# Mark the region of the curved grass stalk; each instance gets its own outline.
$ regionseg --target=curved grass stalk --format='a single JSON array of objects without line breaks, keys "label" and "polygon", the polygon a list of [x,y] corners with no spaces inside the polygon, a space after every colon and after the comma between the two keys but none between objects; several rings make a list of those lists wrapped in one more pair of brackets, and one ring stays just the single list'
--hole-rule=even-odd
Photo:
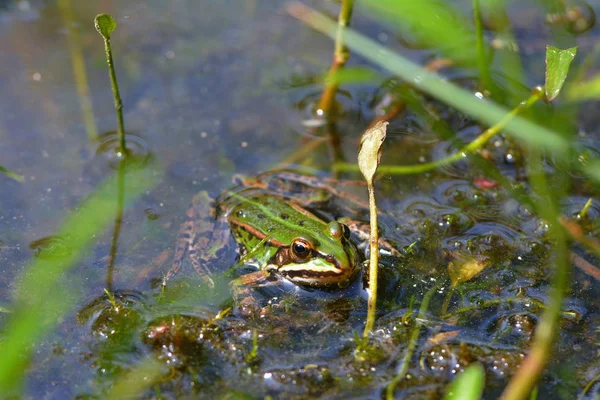
[{"label": "curved grass stalk", "polygon": [[[506,126],[515,116],[532,106],[544,96],[544,89],[538,86],[533,92],[530,97],[508,113],[501,121],[486,130],[471,142],[457,152],[445,158],[436,161],[420,164],[401,166],[385,165],[381,165],[378,170],[381,173],[396,175],[409,174],[416,174],[433,170],[460,160],[479,149]],[[355,164],[349,163],[336,163],[333,170],[340,171],[357,171],[359,167]]]}]

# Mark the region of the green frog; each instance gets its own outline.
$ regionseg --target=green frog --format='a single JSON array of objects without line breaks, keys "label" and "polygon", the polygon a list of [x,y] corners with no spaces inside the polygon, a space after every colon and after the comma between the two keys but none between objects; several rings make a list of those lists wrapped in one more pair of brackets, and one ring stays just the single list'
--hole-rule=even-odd
[{"label": "green frog", "polygon": [[[311,176],[298,174],[287,171],[277,171],[263,174],[248,180],[242,180],[237,189],[228,191],[215,201],[211,200],[205,191],[195,196],[188,211],[186,220],[181,227],[173,264],[164,279],[165,284],[179,269],[187,254],[195,270],[208,285],[214,286],[210,272],[206,267],[211,259],[219,259],[226,246],[230,231],[239,246],[241,258],[237,265],[253,262],[259,267],[257,271],[240,277],[231,283],[235,287],[261,284],[273,275],[284,278],[297,285],[327,289],[344,288],[355,279],[361,268],[363,256],[350,238],[350,229],[338,220],[326,221],[308,210],[305,206],[323,201],[333,194],[340,195],[327,182]],[[205,223],[206,215],[214,223]],[[349,196],[351,202],[361,201]]]}]

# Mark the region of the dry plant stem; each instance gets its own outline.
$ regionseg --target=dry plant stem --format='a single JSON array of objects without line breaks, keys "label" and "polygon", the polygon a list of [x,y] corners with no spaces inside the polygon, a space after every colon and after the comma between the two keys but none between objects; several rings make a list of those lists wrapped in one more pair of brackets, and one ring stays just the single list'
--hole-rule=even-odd
[{"label": "dry plant stem", "polygon": [[[518,370],[505,389],[501,397],[502,400],[515,400],[526,399],[534,388],[548,362],[552,349],[555,337],[560,328],[559,323],[562,302],[569,283],[570,267],[568,256],[567,236],[563,228],[557,225],[549,232],[550,238],[555,244],[554,251],[556,255],[553,281],[548,306],[545,310],[536,329],[531,349]],[[555,197],[550,191],[545,173],[542,168],[543,162],[538,149],[530,149],[528,156],[528,176],[532,186],[540,198],[550,199],[549,204],[538,204],[538,212],[542,218],[549,222],[558,217],[557,207],[554,201]]]},{"label": "dry plant stem", "polygon": [[559,218],[560,223],[567,231],[572,238],[583,245],[596,254],[596,256],[600,258],[600,241],[590,237],[586,236],[581,227],[575,222],[563,216],[564,217]]},{"label": "dry plant stem", "polygon": [[[528,99],[520,104],[495,125],[486,130],[471,142],[454,154],[436,161],[420,164],[400,166],[382,165],[378,168],[379,173],[400,175],[407,174],[413,174],[425,172],[447,165],[464,158],[467,154],[475,152],[505,127],[510,120],[520,113],[529,108],[544,96],[543,88],[537,87]],[[359,167],[355,164],[347,163],[339,163],[333,166],[336,171],[357,171]]]},{"label": "dry plant stem", "polygon": [[332,78],[336,73],[344,67],[349,58],[349,52],[347,48],[344,44],[344,31],[350,24],[354,0],[343,0],[338,18],[338,27],[335,42],[335,47],[333,61],[328,72],[326,80],[326,85],[319,102],[318,109],[323,113],[320,115],[328,115],[332,110],[338,86]]},{"label": "dry plant stem", "polygon": [[570,252],[569,257],[570,261],[578,268],[585,273],[599,281],[600,281],[600,269],[592,264],[582,257],[573,252]]},{"label": "dry plant stem", "polygon": [[122,108],[123,108],[114,67],[111,47],[109,38],[103,36],[107,61],[114,100],[115,107],[117,114],[118,124],[119,150],[122,156],[126,156],[127,153],[125,139],[123,115]]},{"label": "dry plant stem", "polygon": [[378,223],[377,210],[375,200],[374,187],[372,181],[368,181],[369,204],[370,214],[370,250],[369,273],[369,287],[368,310],[367,319],[363,334],[363,337],[367,337],[373,328],[375,322],[376,312],[378,274],[379,256],[378,242],[379,244]]},{"label": "dry plant stem", "polygon": [[90,98],[89,87],[84,59],[79,34],[79,29],[74,23],[71,4],[71,0],[59,0],[58,4],[65,24],[68,30],[67,38],[70,57],[80,105],[81,112],[89,140],[95,140],[98,136],[92,104]]}]

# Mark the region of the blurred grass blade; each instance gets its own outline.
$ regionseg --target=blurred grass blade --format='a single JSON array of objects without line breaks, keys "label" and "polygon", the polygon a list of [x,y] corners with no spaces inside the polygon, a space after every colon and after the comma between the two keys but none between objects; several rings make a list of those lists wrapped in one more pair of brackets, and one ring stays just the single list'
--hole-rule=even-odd
[{"label": "blurred grass blade", "polygon": [[379,82],[384,78],[371,68],[361,67],[347,67],[343,69],[334,71],[333,73],[327,74],[324,78],[324,83],[328,85],[357,84]]},{"label": "blurred grass blade", "polygon": [[[24,373],[26,365],[38,341],[59,321],[61,316],[71,307],[77,296],[76,292],[66,290],[70,285],[64,285],[64,275],[69,269],[73,268],[96,238],[101,234],[112,221],[117,211],[117,194],[118,188],[116,176],[113,176],[80,205],[78,209],[66,217],[56,235],[69,238],[72,251],[60,259],[47,259],[37,258],[31,261],[20,279],[10,317],[5,325],[2,339],[0,365],[0,393],[5,393],[19,384]],[[128,187],[126,202],[130,202],[141,193],[152,186],[157,179],[152,169],[134,171],[128,174],[128,181],[133,183]]]},{"label": "blurred grass blade", "polygon": [[569,86],[567,90],[567,95],[568,99],[578,101],[582,101],[596,99],[600,98],[600,75],[596,75],[595,77],[585,82],[574,84]]},{"label": "blurred grass blade", "polygon": [[122,399],[133,398],[139,396],[148,388],[158,381],[162,374],[162,364],[153,358],[151,356],[140,362],[130,371],[119,379],[113,386],[105,398],[112,399]]},{"label": "blurred grass blade", "polygon": [[[350,49],[410,83],[414,85],[417,89],[429,94],[486,125],[493,126],[504,118],[509,111],[488,100],[484,100],[448,81],[441,79],[437,74],[431,73],[414,63],[348,27],[345,34],[345,38]],[[516,117],[509,122],[505,128],[506,132],[529,145],[555,152],[556,156],[565,155],[569,147],[569,143],[567,139],[557,133],[521,117]],[[287,10],[290,14],[331,37],[335,37],[337,24],[325,16],[297,2],[288,4]]]},{"label": "blurred grass blade", "polygon": [[490,67],[490,63],[487,54],[488,54],[486,46],[481,10],[479,0],[473,0],[473,16],[475,27],[475,40],[477,64],[479,70],[480,86],[483,90],[492,90],[492,84]]},{"label": "blurred grass blade", "polygon": [[483,392],[485,381],[485,371],[481,364],[476,363],[469,366],[452,381],[447,390],[444,400],[479,400]]},{"label": "blurred grass blade", "polygon": [[0,165],[0,173],[2,173],[8,176],[9,177],[14,179],[20,182],[23,182],[24,180],[22,176],[15,173]]},{"label": "blurred grass blade", "polygon": [[363,3],[382,20],[402,29],[402,31],[410,35],[409,41],[416,41],[418,46],[424,46],[435,49],[445,56],[457,61],[465,62],[471,65],[476,65],[476,53],[475,36],[471,30],[467,28],[471,26],[468,20],[464,17],[447,2],[436,0],[404,1],[391,0],[367,0]]},{"label": "blurred grass blade", "polygon": [[570,65],[574,58],[577,52],[577,47],[562,50],[552,46],[546,46],[546,69],[545,86],[546,98],[550,101],[557,97],[568,75]]},{"label": "blurred grass blade", "polygon": [[586,173],[598,181],[600,181],[600,160],[595,160],[591,162],[588,165],[583,168]]}]

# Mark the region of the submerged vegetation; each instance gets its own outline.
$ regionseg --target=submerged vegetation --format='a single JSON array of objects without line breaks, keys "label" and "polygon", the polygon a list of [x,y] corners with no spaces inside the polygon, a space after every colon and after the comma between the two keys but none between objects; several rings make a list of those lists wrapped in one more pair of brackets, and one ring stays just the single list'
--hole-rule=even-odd
[{"label": "submerged vegetation", "polygon": [[[225,130],[213,114],[219,106],[235,115],[242,100],[195,104],[189,114],[176,114],[162,95],[185,92],[187,78],[161,78],[158,93],[141,95],[130,119],[156,129],[155,144],[161,168],[148,153],[135,154],[133,136],[126,133],[110,40],[117,23],[109,14],[96,15],[95,28],[103,37],[117,119],[118,150],[111,130],[108,135],[119,162],[104,158],[101,143],[89,168],[94,184],[53,235],[32,241],[36,253],[20,276],[11,273],[14,295],[0,298],[0,393],[30,396],[44,395],[56,364],[66,363],[85,379],[58,383],[62,396],[166,398],[194,395],[234,398],[300,398],[322,396],[365,398],[578,398],[595,400],[600,394],[599,378],[600,286],[600,133],[593,108],[600,94],[596,48],[578,47],[578,38],[596,38],[594,8],[583,2],[542,1],[526,6],[538,14],[514,17],[511,3],[473,0],[466,2],[370,0],[361,2],[342,0],[315,10],[300,2],[287,3],[279,14],[305,35],[334,39],[332,65],[319,64],[317,72],[309,72],[314,55],[300,61],[285,86],[303,120],[301,140],[264,129],[265,120],[250,113],[229,121]],[[366,256],[359,279],[323,289],[317,281],[336,270],[324,263],[303,263],[306,249],[318,253],[310,238],[300,237],[298,253],[287,256],[313,285],[284,284],[271,264],[267,275],[246,264],[289,233],[259,233],[264,218],[292,230],[283,200],[307,219],[342,220],[351,230],[327,224],[331,237],[354,241]],[[253,217],[246,207],[235,208],[238,244],[221,232],[227,202],[246,202],[260,211]],[[203,126],[180,146],[191,154],[188,160],[168,156],[172,139],[196,122]],[[234,63],[217,45],[212,53],[195,45],[193,58],[216,59],[218,69]],[[126,70],[137,79],[148,68],[164,68],[141,61],[138,69],[124,50]],[[280,167],[254,177],[236,178],[236,187],[217,196],[233,173],[255,174],[274,165]],[[175,244],[171,246],[185,204],[198,189]],[[271,211],[258,203],[264,193],[278,197]],[[216,93],[242,74],[224,72]],[[535,28],[525,17],[545,26],[545,36],[527,37]],[[190,80],[201,82],[200,92],[214,83],[193,71]],[[77,59],[81,42],[69,40],[69,54]],[[73,18],[69,1],[60,2],[62,14]],[[139,53],[155,48],[159,30]],[[89,114],[83,106],[81,118],[89,131]],[[249,108],[262,106],[249,91]],[[18,180],[20,176],[0,166],[0,172]],[[260,5],[247,1],[249,17]],[[235,49],[244,47],[235,27]],[[174,60],[176,50],[165,50],[165,59]],[[288,45],[285,58],[301,52]],[[175,115],[167,124],[154,116]],[[536,46],[531,57],[520,46]],[[114,227],[108,240],[104,233],[111,221]],[[179,258],[187,252],[208,257]],[[359,170],[367,183],[357,182]]]}]

